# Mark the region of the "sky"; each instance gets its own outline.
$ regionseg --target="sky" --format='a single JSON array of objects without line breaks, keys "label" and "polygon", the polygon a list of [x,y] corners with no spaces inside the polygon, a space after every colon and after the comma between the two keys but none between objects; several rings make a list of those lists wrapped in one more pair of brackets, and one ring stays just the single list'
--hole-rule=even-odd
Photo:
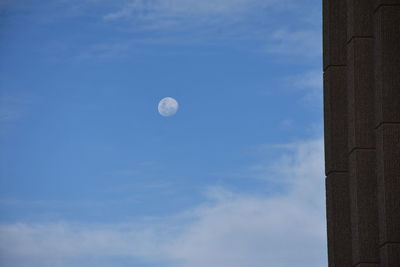
[{"label": "sky", "polygon": [[[323,152],[321,43],[321,1],[308,0],[2,0],[0,6],[0,264],[4,267],[240,267],[327,267]],[[173,96],[180,104],[175,116],[163,117],[157,111],[159,100]]]}]

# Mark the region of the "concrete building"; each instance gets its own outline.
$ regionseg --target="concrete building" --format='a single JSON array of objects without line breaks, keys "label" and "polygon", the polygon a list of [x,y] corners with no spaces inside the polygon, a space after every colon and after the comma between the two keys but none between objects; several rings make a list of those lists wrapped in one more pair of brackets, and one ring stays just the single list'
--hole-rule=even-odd
[{"label": "concrete building", "polygon": [[323,0],[323,24],[324,46],[323,50],[325,142],[328,249],[329,267],[400,267],[400,0]]}]

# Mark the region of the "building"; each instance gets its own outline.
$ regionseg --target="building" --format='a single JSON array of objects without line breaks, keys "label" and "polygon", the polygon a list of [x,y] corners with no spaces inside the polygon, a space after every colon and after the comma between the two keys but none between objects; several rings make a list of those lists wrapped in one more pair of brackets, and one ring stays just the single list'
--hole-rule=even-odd
[{"label": "building", "polygon": [[325,155],[327,210],[328,248],[329,267],[400,267],[400,0],[323,0],[323,15],[324,53],[323,57],[324,83]]}]

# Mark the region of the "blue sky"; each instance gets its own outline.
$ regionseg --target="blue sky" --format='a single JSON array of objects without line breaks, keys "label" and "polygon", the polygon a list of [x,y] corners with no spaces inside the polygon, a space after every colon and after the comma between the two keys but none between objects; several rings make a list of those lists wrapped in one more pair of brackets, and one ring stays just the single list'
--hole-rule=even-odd
[{"label": "blue sky", "polygon": [[[5,267],[129,266],[216,267],[262,266],[277,267],[326,266],[322,120],[321,23],[321,2],[314,0],[115,0],[67,0],[37,1],[20,0],[0,2],[0,207],[0,264]],[[169,117],[159,116],[157,109],[158,102],[167,95],[178,100],[180,107],[176,115]]]}]

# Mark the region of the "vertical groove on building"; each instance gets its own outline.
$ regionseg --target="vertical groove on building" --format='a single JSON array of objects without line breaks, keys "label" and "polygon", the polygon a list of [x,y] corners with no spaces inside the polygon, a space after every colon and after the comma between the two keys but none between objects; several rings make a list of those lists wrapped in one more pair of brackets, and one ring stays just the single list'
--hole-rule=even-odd
[{"label": "vertical groove on building", "polygon": [[375,120],[376,131],[378,195],[379,219],[379,243],[380,249],[381,267],[391,267],[400,266],[400,48],[400,1],[388,0],[377,0],[374,15],[374,31],[375,39],[374,48],[376,93],[375,100],[376,122]]},{"label": "vertical groove on building", "polygon": [[337,1],[323,0],[323,7],[324,17],[323,26],[324,36],[323,40],[324,52],[323,62],[324,74],[324,102],[325,140],[326,176],[326,188],[328,244],[329,267],[350,267],[352,262],[351,247],[350,200],[349,185],[348,162],[347,157],[348,153],[347,96],[347,86],[346,82],[347,74],[347,65],[346,44],[347,40],[346,7],[346,0],[335,0]]},{"label": "vertical groove on building", "polygon": [[367,266],[379,266],[378,227],[377,182],[375,170],[376,162],[374,101],[375,96],[374,85],[374,53],[373,22],[374,0],[347,0],[347,62],[348,68],[347,77],[348,99],[348,123],[349,133],[348,137],[349,151],[349,172],[350,202],[352,237],[352,266],[356,267]]}]

